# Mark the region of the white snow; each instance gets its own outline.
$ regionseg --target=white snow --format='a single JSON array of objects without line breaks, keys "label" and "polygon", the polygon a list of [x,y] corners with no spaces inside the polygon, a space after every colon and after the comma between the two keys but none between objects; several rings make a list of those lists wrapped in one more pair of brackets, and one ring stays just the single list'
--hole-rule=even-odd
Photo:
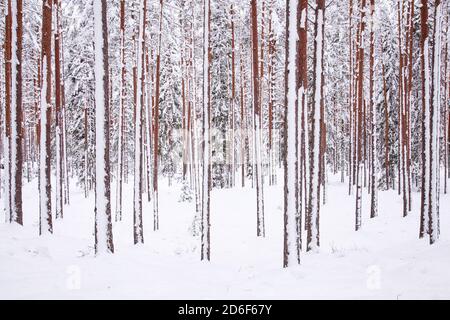
[{"label": "white snow", "polygon": [[[426,239],[418,240],[420,208],[415,206],[410,216],[402,219],[402,201],[395,191],[380,192],[379,218],[369,219],[369,211],[363,211],[364,227],[358,232],[354,232],[354,203],[348,195],[347,184],[340,184],[340,176],[330,176],[328,203],[321,210],[321,252],[303,254],[302,265],[286,269],[282,269],[283,235],[283,207],[282,185],[275,187],[268,186],[266,201],[266,238],[257,238],[254,232],[254,215],[256,208],[253,190],[249,188],[212,191],[211,212],[213,224],[211,239],[214,252],[211,263],[205,264],[199,261],[199,241],[190,234],[196,203],[177,203],[182,185],[168,187],[166,179],[160,185],[161,230],[152,232],[151,219],[144,220],[146,244],[138,247],[133,246],[132,220],[133,184],[124,185],[124,220],[114,225],[115,255],[94,256],[92,237],[94,194],[84,200],[83,191],[72,184],[72,205],[66,207],[64,220],[55,221],[54,236],[38,237],[36,231],[38,219],[36,181],[24,186],[24,227],[8,224],[0,224],[0,299],[117,299],[299,299],[312,298],[367,299],[450,299],[450,256],[445,253],[450,251],[450,228],[450,195],[443,196],[441,203],[441,239],[431,247]],[[420,194],[413,193],[413,203],[420,203]],[[144,212],[151,212],[151,204],[144,202]],[[369,199],[364,197],[367,209]]]},{"label": "white snow", "polygon": [[305,9],[307,8],[303,9],[301,13],[300,28],[304,29],[306,28],[307,14],[307,9]]}]

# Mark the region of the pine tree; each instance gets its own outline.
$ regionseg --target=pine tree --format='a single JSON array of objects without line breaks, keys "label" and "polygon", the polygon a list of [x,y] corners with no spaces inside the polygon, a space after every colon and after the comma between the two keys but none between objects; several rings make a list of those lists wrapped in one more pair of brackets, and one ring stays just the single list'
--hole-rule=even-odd
[{"label": "pine tree", "polygon": [[300,46],[305,46],[305,43],[299,43],[299,32],[301,28],[299,17],[301,17],[302,8],[300,2],[296,3],[288,0],[286,4],[286,17],[287,21],[286,26],[286,94],[285,92],[286,100],[284,130],[284,203],[284,267],[288,267],[300,262],[301,220],[299,200],[301,183],[299,185],[299,144],[298,140],[299,134],[298,120],[299,112],[298,104],[300,85],[299,76],[300,72],[299,67],[299,62]]},{"label": "pine tree", "polygon": [[22,54],[23,32],[23,5],[21,0],[8,2],[8,12],[6,24],[7,29],[9,29],[7,37],[7,49],[6,56],[10,59],[6,67],[9,79],[7,85],[12,85],[6,89],[10,96],[7,95],[7,123],[9,135],[7,144],[9,161],[7,165],[8,174],[7,177],[7,201],[11,201],[7,208],[7,212],[10,221],[23,225],[22,194],[22,177],[23,159],[22,148],[23,132],[22,125],[23,121],[22,92]]},{"label": "pine tree", "polygon": [[52,39],[51,34],[52,30],[53,0],[43,0],[42,19],[42,53],[41,60],[42,64],[41,69],[42,74],[41,79],[41,98],[40,105],[41,109],[40,118],[40,153],[39,182],[40,204],[40,234],[53,233],[51,205],[51,141],[50,132],[51,134],[52,106],[51,94],[52,86],[52,72],[51,68],[52,50]]},{"label": "pine tree", "polygon": [[125,101],[126,89],[125,85],[126,77],[125,52],[125,0],[121,0],[120,3],[120,76],[120,95],[119,118],[118,123],[119,127],[118,140],[118,165],[116,199],[116,204],[115,221],[122,221],[122,197],[123,193],[124,159],[124,138],[125,130],[124,132],[125,120]]},{"label": "pine tree", "polygon": [[201,260],[210,260],[210,197],[211,185],[210,142],[210,121],[211,117],[210,96],[210,66],[211,50],[210,43],[211,17],[210,0],[204,0],[203,5],[203,94],[202,117],[203,121],[202,126],[202,193],[201,220]]},{"label": "pine tree", "polygon": [[145,86],[145,54],[144,50],[145,44],[145,36],[146,20],[147,2],[146,0],[142,0],[140,4],[139,15],[140,16],[138,45],[137,56],[137,78],[139,83],[137,84],[136,107],[135,136],[135,153],[134,176],[134,226],[134,243],[144,243],[143,234],[142,203],[143,181],[143,117]]},{"label": "pine tree", "polygon": [[429,173],[431,169],[430,166],[430,160],[429,147],[431,143],[430,138],[430,129],[429,125],[430,117],[430,80],[429,39],[428,16],[428,4],[426,0],[422,0],[421,3],[421,63],[422,89],[422,151],[422,172],[421,203],[420,238],[429,233],[429,192],[430,180]]},{"label": "pine tree", "polygon": [[433,36],[434,34],[431,82],[431,97],[430,120],[430,139],[429,152],[430,170],[429,205],[428,209],[429,219],[430,244],[434,244],[439,239],[439,198],[440,194],[439,179],[440,172],[439,131],[439,120],[441,97],[440,93],[441,83],[441,56],[442,52],[441,43],[442,21],[442,2],[439,0],[435,1]]},{"label": "pine tree", "polygon": [[261,146],[262,148],[261,135],[261,117],[260,94],[259,56],[258,49],[258,45],[257,0],[251,0],[250,4],[251,6],[251,14],[252,64],[253,95],[252,94],[254,114],[253,122],[254,124],[254,155],[256,183],[257,203],[257,237],[265,237],[264,212],[264,195],[263,188]]},{"label": "pine tree", "polygon": [[63,200],[64,196],[63,183],[63,137],[62,114],[62,98],[61,61],[61,10],[60,6],[61,6],[60,0],[54,0],[56,23],[56,31],[54,35],[55,55],[54,63],[55,65],[55,109],[56,143],[56,153],[55,151],[56,159],[56,203],[55,201],[56,210],[55,219],[63,218]]},{"label": "pine tree", "polygon": [[109,116],[109,83],[108,42],[107,9],[107,4],[106,0],[94,2],[95,63],[95,110],[96,120],[95,124],[96,128],[96,174],[95,223],[95,253],[114,253],[111,214],[110,175],[110,139]]},{"label": "pine tree", "polygon": [[315,11],[314,38],[314,60],[312,106],[313,108],[310,119],[311,127],[310,140],[310,154],[309,193],[307,227],[308,232],[307,237],[307,250],[315,250],[320,244],[319,226],[320,202],[320,169],[321,155],[320,151],[321,139],[320,135],[321,131],[321,110],[324,106],[323,101],[323,85],[324,39],[325,11],[325,0],[317,0]]},{"label": "pine tree", "polygon": [[378,184],[377,165],[377,142],[376,121],[377,117],[374,90],[375,47],[374,30],[374,24],[375,0],[371,0],[370,5],[370,64],[369,68],[370,78],[369,99],[370,107],[371,129],[371,138],[370,142],[371,150],[371,180],[370,188],[371,198],[371,218],[376,217],[378,213],[377,202]]},{"label": "pine tree", "polygon": [[363,163],[363,145],[363,121],[364,95],[363,91],[364,85],[364,48],[363,37],[365,30],[365,19],[366,1],[362,0],[360,2],[360,18],[358,34],[359,34],[358,40],[357,61],[357,89],[356,93],[357,99],[357,110],[356,114],[357,122],[357,159],[356,166],[357,164],[356,173],[356,211],[355,230],[357,231],[361,228],[362,210],[362,185]]}]

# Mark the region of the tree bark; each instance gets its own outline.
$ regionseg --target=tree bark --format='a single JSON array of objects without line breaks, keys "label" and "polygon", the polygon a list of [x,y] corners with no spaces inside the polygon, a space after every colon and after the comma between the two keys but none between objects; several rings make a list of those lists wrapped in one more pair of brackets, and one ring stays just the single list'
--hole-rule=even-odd
[{"label": "tree bark", "polygon": [[52,31],[52,0],[43,0],[42,47],[42,60],[41,92],[40,147],[40,178],[39,182],[40,198],[40,234],[53,233],[52,224],[51,201],[51,141],[50,137],[51,129],[51,115],[52,111],[51,98],[52,81],[51,80],[52,72],[51,68],[52,48],[52,39],[51,35]]},{"label": "tree bark", "polygon": [[95,222],[95,250],[96,254],[103,253],[113,253],[114,251],[111,216],[110,175],[110,155],[109,92],[109,83],[108,41],[107,12],[107,4],[106,0],[99,0],[94,3],[95,56],[95,91],[96,97],[95,101],[96,117],[96,173]]}]

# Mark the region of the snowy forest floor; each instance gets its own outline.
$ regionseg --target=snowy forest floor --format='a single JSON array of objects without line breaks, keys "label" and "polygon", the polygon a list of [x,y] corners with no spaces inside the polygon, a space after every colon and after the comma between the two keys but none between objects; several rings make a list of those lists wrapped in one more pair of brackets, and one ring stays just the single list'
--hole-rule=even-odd
[{"label": "snowy forest floor", "polygon": [[[24,227],[0,223],[0,299],[327,299],[380,299],[450,299],[450,195],[441,195],[441,240],[431,247],[427,240],[418,240],[420,197],[418,193],[413,194],[413,212],[406,218],[402,217],[402,199],[395,191],[379,192],[379,218],[369,219],[369,196],[364,192],[362,231],[354,232],[354,197],[347,196],[347,184],[340,184],[338,177],[331,177],[327,192],[328,203],[321,210],[321,250],[313,253],[303,253],[301,266],[282,269],[283,234],[282,183],[275,187],[265,186],[266,238],[256,239],[256,210],[255,191],[250,188],[212,191],[211,214],[211,263],[200,262],[199,239],[192,236],[192,223],[194,215],[194,203],[179,202],[181,191],[180,183],[168,188],[167,180],[162,181],[160,188],[160,231],[153,232],[153,205],[144,201],[144,245],[134,247],[132,229],[132,180],[124,188],[124,221],[113,224],[115,254],[95,257],[93,253],[94,195],[85,200],[82,189],[72,185],[70,206],[66,206],[63,220],[54,221],[54,235],[38,237],[38,200],[36,180],[24,187]],[[112,202],[114,214],[115,199]]]}]

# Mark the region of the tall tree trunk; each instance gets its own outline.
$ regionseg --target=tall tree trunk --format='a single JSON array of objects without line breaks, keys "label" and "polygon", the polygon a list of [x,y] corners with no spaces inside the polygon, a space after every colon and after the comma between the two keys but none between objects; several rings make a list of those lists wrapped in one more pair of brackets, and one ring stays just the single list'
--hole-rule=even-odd
[{"label": "tall tree trunk", "polygon": [[353,138],[353,125],[354,109],[353,98],[354,94],[353,90],[354,84],[354,79],[353,54],[353,39],[352,30],[353,12],[353,0],[349,0],[349,96],[348,100],[349,108],[349,148],[348,161],[349,183],[349,196],[352,192],[353,180],[353,155],[354,151]]},{"label": "tall tree trunk", "polygon": [[[308,93],[308,56],[307,52],[308,36],[308,1],[303,0],[299,2],[299,11],[297,12],[299,33],[299,54],[297,55],[298,73],[299,82],[298,87],[299,114],[297,121],[300,121],[299,125],[299,134],[300,138],[299,143],[299,172],[298,176],[299,182],[299,202],[300,218],[302,215],[303,206],[306,213],[308,206],[308,190],[306,182],[308,178],[308,169],[309,167],[307,154],[308,136]],[[305,225],[307,225],[308,215],[309,214],[305,214]],[[302,245],[302,241],[300,241],[300,250]]]},{"label": "tall tree trunk", "polygon": [[240,143],[241,165],[241,184],[243,189],[245,186],[245,177],[246,155],[246,141],[248,134],[246,124],[245,109],[244,86],[244,72],[242,54],[242,45],[241,43],[240,52],[240,61],[239,59],[240,67],[240,126],[241,132]]},{"label": "tall tree trunk", "polygon": [[428,2],[425,0],[421,0],[421,42],[420,40],[421,56],[422,93],[422,165],[421,198],[421,207],[420,230],[419,234],[420,238],[424,237],[425,233],[429,233],[428,211],[429,209],[429,189],[430,181],[429,176],[430,168],[429,163],[430,129],[429,125],[430,117],[430,77],[429,44],[428,11]]},{"label": "tall tree trunk", "polygon": [[365,30],[365,18],[366,0],[360,0],[360,13],[359,32],[358,47],[357,66],[358,70],[357,101],[357,155],[356,198],[355,230],[357,231],[361,228],[362,212],[362,187],[361,178],[363,167],[362,141],[363,129],[363,119],[364,97],[363,93],[364,83],[364,48],[363,37]]},{"label": "tall tree trunk", "polygon": [[232,77],[231,82],[231,107],[232,111],[231,118],[231,175],[231,186],[234,187],[235,183],[235,174],[236,170],[235,166],[236,162],[235,157],[235,116],[236,94],[236,60],[235,37],[234,8],[232,4],[231,6],[230,14],[231,16],[231,68]]},{"label": "tall tree trunk", "polygon": [[375,67],[374,63],[375,57],[374,46],[375,42],[374,37],[374,23],[375,15],[374,17],[375,7],[375,0],[370,0],[370,69],[370,96],[369,100],[370,104],[371,130],[371,139],[370,143],[371,147],[371,177],[370,181],[371,203],[371,218],[377,217],[378,211],[378,201],[377,197],[378,191],[378,172],[377,161],[378,157],[377,150],[377,142],[376,121],[377,117],[376,108],[376,104],[374,94],[374,77]]},{"label": "tall tree trunk", "polygon": [[389,133],[390,129],[389,124],[389,105],[387,93],[386,77],[385,66],[383,61],[382,63],[383,88],[384,103],[384,107],[385,129],[384,137],[385,149],[385,155],[384,159],[385,165],[385,187],[388,191],[390,187],[390,161],[389,152],[390,148],[389,137]]},{"label": "tall tree trunk", "polygon": [[9,4],[10,9],[8,13],[11,30],[11,54],[10,58],[11,62],[9,66],[11,74],[10,119],[10,136],[9,140],[10,152],[10,163],[8,163],[10,176],[9,178],[10,184],[7,186],[11,189],[7,192],[11,198],[10,209],[10,221],[23,225],[22,196],[22,179],[23,157],[22,147],[23,133],[22,122],[23,124],[22,89],[22,38],[23,40],[22,0],[17,0]]},{"label": "tall tree trunk", "polygon": [[158,203],[159,199],[158,192],[158,162],[159,140],[159,117],[160,83],[160,68],[161,60],[160,56],[161,50],[161,39],[163,16],[163,0],[160,0],[159,32],[158,37],[158,45],[156,61],[156,70],[155,93],[154,116],[154,141],[153,145],[154,149],[153,158],[154,163],[153,166],[153,191],[154,193],[153,198],[154,202],[153,206],[154,218],[154,230],[159,230],[159,214]]},{"label": "tall tree trunk", "polygon": [[320,150],[321,144],[321,110],[324,106],[323,101],[323,77],[324,55],[324,40],[325,0],[317,0],[315,9],[314,54],[313,91],[312,98],[313,96],[311,118],[310,159],[309,188],[310,186],[308,206],[308,219],[307,250],[315,250],[320,244],[319,224],[320,214],[320,187],[321,181],[320,172],[321,154]]},{"label": "tall tree trunk", "polygon": [[121,42],[120,51],[120,70],[121,74],[120,87],[120,102],[119,119],[118,126],[119,124],[118,153],[118,167],[116,197],[116,204],[115,221],[122,221],[122,197],[123,191],[124,159],[124,133],[125,125],[124,127],[125,119],[125,96],[126,92],[125,87],[126,74],[125,55],[125,0],[121,0],[120,5],[120,44]]},{"label": "tall tree trunk", "polygon": [[143,134],[143,111],[145,88],[145,54],[144,50],[145,46],[145,35],[146,21],[147,1],[145,0],[140,1],[139,13],[139,35],[137,43],[138,47],[137,54],[137,76],[138,82],[137,86],[136,105],[135,138],[135,152],[134,175],[134,189],[133,224],[134,244],[144,243],[143,232],[142,205],[143,181]]},{"label": "tall tree trunk", "polygon": [[43,0],[42,37],[42,65],[41,69],[42,73],[41,94],[40,145],[40,177],[39,181],[40,205],[40,234],[53,233],[52,224],[51,199],[51,139],[50,135],[51,129],[51,114],[52,110],[51,99],[52,79],[51,81],[52,72],[51,68],[52,46],[51,44],[52,40],[52,0]]},{"label": "tall tree trunk", "polygon": [[95,250],[96,254],[103,253],[113,253],[114,251],[111,215],[110,166],[110,145],[109,108],[109,77],[108,44],[107,9],[107,4],[106,0],[97,0],[94,4],[95,57],[95,86],[96,134],[96,178],[95,217]]},{"label": "tall tree trunk", "polygon": [[5,17],[5,41],[4,45],[5,49],[4,60],[5,58],[5,121],[4,160],[6,163],[4,179],[5,191],[5,196],[6,222],[12,222],[12,208],[11,199],[12,195],[11,188],[12,184],[11,171],[11,118],[11,105],[12,99],[11,95],[12,69],[12,28],[13,30],[12,22],[13,20],[12,15],[11,0],[8,0],[7,9],[8,14]]},{"label": "tall tree trunk", "polygon": [[297,2],[288,0],[286,4],[286,55],[285,96],[286,102],[284,125],[284,230],[284,267],[295,265],[300,263],[301,219],[299,204],[299,166],[299,145],[298,138],[299,134],[298,121],[299,112],[298,95],[300,87],[299,76],[299,62],[300,46],[304,46],[304,43],[299,43],[299,33],[300,29],[299,18],[302,11],[301,6],[301,2]]},{"label": "tall tree trunk", "polygon": [[260,96],[259,56],[258,49],[258,36],[257,13],[257,0],[251,0],[251,19],[252,51],[253,95],[252,94],[254,113],[254,151],[255,175],[257,199],[257,237],[265,237],[264,208],[264,201],[262,164],[261,149],[262,144],[261,140],[261,119]]},{"label": "tall tree trunk", "polygon": [[436,0],[435,5],[433,35],[434,33],[432,66],[431,85],[432,85],[431,94],[430,123],[430,171],[429,204],[428,212],[429,218],[430,244],[434,244],[439,239],[439,185],[440,164],[439,153],[439,118],[441,99],[440,89],[441,85],[441,58],[442,50],[441,46],[442,18],[442,1]]},{"label": "tall tree trunk", "polygon": [[54,34],[55,52],[55,60],[54,58],[55,66],[55,114],[56,137],[55,141],[56,151],[56,200],[55,205],[56,209],[56,219],[63,218],[63,176],[62,137],[63,128],[62,127],[62,108],[61,77],[61,48],[60,44],[61,26],[60,15],[61,13],[60,0],[54,0],[54,4],[56,13],[56,33]]},{"label": "tall tree trunk", "polygon": [[202,130],[203,144],[202,171],[202,177],[203,181],[202,186],[202,200],[201,223],[201,260],[210,260],[210,202],[211,180],[210,147],[210,119],[211,115],[210,100],[210,68],[211,50],[210,43],[211,17],[210,0],[204,0],[203,9],[203,82],[203,102],[202,115],[203,119]]}]

